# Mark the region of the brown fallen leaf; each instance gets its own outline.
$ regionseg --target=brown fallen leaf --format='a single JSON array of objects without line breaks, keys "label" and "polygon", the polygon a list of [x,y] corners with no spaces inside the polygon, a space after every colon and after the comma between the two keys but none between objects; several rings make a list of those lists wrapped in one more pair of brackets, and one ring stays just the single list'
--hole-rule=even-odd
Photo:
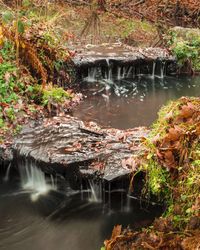
[{"label": "brown fallen leaf", "polygon": [[74,142],[73,145],[74,148],[78,150],[80,150],[82,148],[82,144],[78,142]]},{"label": "brown fallen leaf", "polygon": [[63,150],[66,152],[75,152],[76,150],[76,148],[70,147],[66,148]]},{"label": "brown fallen leaf", "polygon": [[112,233],[111,239],[109,240],[105,240],[104,242],[106,250],[111,250],[112,248],[112,244],[116,241],[117,237],[121,234],[122,228],[122,226],[120,225],[116,225],[113,230]]},{"label": "brown fallen leaf", "polygon": [[191,106],[185,105],[183,105],[180,111],[179,117],[183,118],[187,118],[191,117],[194,113],[193,107],[192,109]]}]

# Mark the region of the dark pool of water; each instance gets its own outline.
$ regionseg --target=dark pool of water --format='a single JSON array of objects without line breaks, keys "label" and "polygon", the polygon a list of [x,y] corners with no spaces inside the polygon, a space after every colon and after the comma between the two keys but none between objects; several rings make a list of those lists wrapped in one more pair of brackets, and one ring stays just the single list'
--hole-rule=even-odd
[{"label": "dark pool of water", "polygon": [[154,79],[146,77],[139,77],[141,78],[130,79],[119,81],[110,82],[102,81],[89,83],[85,82],[81,83],[80,91],[87,97],[74,112],[74,115],[85,121],[95,121],[104,126],[109,126],[122,129],[138,126],[149,126],[157,117],[157,113],[161,106],[167,103],[168,101],[176,99],[182,96],[200,96],[200,77],[166,77],[163,79],[156,77]]},{"label": "dark pool of water", "polygon": [[4,182],[1,177],[0,184],[0,249],[11,250],[21,250],[26,249],[33,250],[37,249],[60,250],[100,250],[104,240],[110,237],[114,225],[119,224],[126,226],[130,225],[133,228],[140,228],[151,223],[152,219],[159,215],[161,211],[156,206],[145,210],[141,209],[139,203],[131,202],[131,209],[127,211],[127,202],[120,192],[111,195],[111,205],[100,203],[94,203],[87,201],[88,194],[82,199],[79,193],[69,193],[50,192],[48,195],[42,196],[35,202],[31,201],[31,194],[21,189],[19,180],[15,179],[8,182]]}]

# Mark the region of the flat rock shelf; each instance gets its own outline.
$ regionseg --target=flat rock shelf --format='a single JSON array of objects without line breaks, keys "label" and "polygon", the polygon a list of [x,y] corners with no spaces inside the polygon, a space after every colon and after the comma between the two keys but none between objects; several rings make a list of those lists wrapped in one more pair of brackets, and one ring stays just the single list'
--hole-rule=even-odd
[{"label": "flat rock shelf", "polygon": [[111,181],[119,177],[127,175],[131,172],[131,167],[125,162],[135,154],[142,151],[142,147],[140,143],[142,138],[148,134],[148,129],[142,127],[126,130],[112,129],[114,128],[105,129],[101,128],[92,122],[88,123],[85,123],[71,116],[66,116],[64,117],[56,117],[49,119],[45,119],[40,125],[25,127],[14,143],[14,158],[30,159],[37,162],[44,172],[54,172],[62,174],[68,178],[72,178],[72,174],[75,179],[79,177],[97,175],[106,180]]},{"label": "flat rock shelf", "polygon": [[170,55],[168,51],[166,49],[149,47],[151,48],[142,48],[132,47],[128,45],[120,43],[116,43],[110,44],[104,43],[106,44],[96,45],[91,45],[89,44],[85,46],[77,47],[73,48],[76,50],[76,54],[73,60],[76,65],[82,65],[91,63],[91,64],[99,62],[101,62],[101,60],[115,60],[119,62],[117,63],[123,63],[140,60],[149,60],[149,61],[153,60],[174,61],[175,59],[174,57]]},{"label": "flat rock shelf", "polygon": [[73,61],[76,71],[77,80],[84,79],[88,81],[101,80],[103,79],[111,82],[114,80],[119,80],[127,78],[134,78],[135,76],[148,75],[153,77],[156,75],[162,78],[166,75],[172,75],[176,74],[177,70],[177,65],[176,60],[166,49],[158,48],[142,48],[132,47],[121,43],[105,44],[95,45],[75,46],[72,49],[76,52]]}]

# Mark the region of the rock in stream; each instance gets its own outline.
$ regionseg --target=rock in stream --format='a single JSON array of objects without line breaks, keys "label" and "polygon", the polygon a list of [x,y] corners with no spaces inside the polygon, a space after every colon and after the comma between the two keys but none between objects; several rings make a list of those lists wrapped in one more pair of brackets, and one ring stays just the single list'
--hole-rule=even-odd
[{"label": "rock in stream", "polygon": [[88,123],[84,123],[76,118],[69,116],[63,117],[55,117],[50,119],[46,119],[39,125],[26,126],[14,142],[14,155],[19,159],[30,159],[36,161],[43,171],[49,173],[58,173],[68,178],[77,178],[85,176],[92,176],[97,175],[108,181],[127,175],[131,172],[131,167],[125,161],[139,152],[141,152],[142,148],[140,144],[141,138],[147,135],[148,131],[146,128],[142,127],[124,130],[114,129],[113,128],[105,129],[101,128],[96,124],[92,122]]}]

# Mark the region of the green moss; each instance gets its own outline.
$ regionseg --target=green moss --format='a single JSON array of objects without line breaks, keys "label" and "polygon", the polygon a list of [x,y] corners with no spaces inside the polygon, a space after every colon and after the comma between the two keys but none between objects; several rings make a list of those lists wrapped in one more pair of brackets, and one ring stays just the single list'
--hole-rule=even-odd
[{"label": "green moss", "polygon": [[[165,201],[167,208],[163,216],[171,219],[175,227],[182,229],[186,226],[192,216],[198,216],[200,209],[198,201],[200,190],[200,143],[198,135],[198,111],[200,106],[200,102],[199,98],[182,98],[177,101],[171,102],[160,110],[157,120],[152,127],[152,130],[147,139],[144,143],[147,149],[147,152],[144,164],[142,165],[141,169],[146,172],[146,181],[145,192],[149,195],[153,194]],[[185,107],[188,103],[197,113],[192,116],[194,120],[191,124],[191,117],[186,120],[182,120],[181,111],[183,106]],[[184,131],[180,138],[177,138],[175,142],[168,139],[170,135],[169,130],[171,128],[181,128],[175,131]],[[169,165],[174,162],[173,158],[169,159],[165,162],[165,152],[172,152],[173,156],[177,158],[177,165]],[[186,160],[181,162],[180,159],[183,153],[187,155]]]},{"label": "green moss", "polygon": [[63,89],[64,88],[48,86],[44,89],[42,89],[42,86],[37,84],[36,85],[28,87],[27,92],[30,98],[34,100],[34,102],[41,105],[41,104],[45,106],[51,103],[63,104],[67,99],[68,100],[72,98],[72,95]]},{"label": "green moss", "polygon": [[63,103],[67,100],[72,98],[72,96],[66,91],[62,88],[56,87],[51,87],[43,90],[42,103],[43,105],[47,105],[49,103],[59,103],[59,104]]},{"label": "green moss", "polygon": [[147,179],[148,189],[150,193],[159,197],[162,197],[162,199],[166,199],[166,194],[167,196],[169,192],[167,183],[169,182],[169,173],[166,169],[159,165],[153,158],[149,159],[148,159],[147,163],[141,168],[146,169]]}]

